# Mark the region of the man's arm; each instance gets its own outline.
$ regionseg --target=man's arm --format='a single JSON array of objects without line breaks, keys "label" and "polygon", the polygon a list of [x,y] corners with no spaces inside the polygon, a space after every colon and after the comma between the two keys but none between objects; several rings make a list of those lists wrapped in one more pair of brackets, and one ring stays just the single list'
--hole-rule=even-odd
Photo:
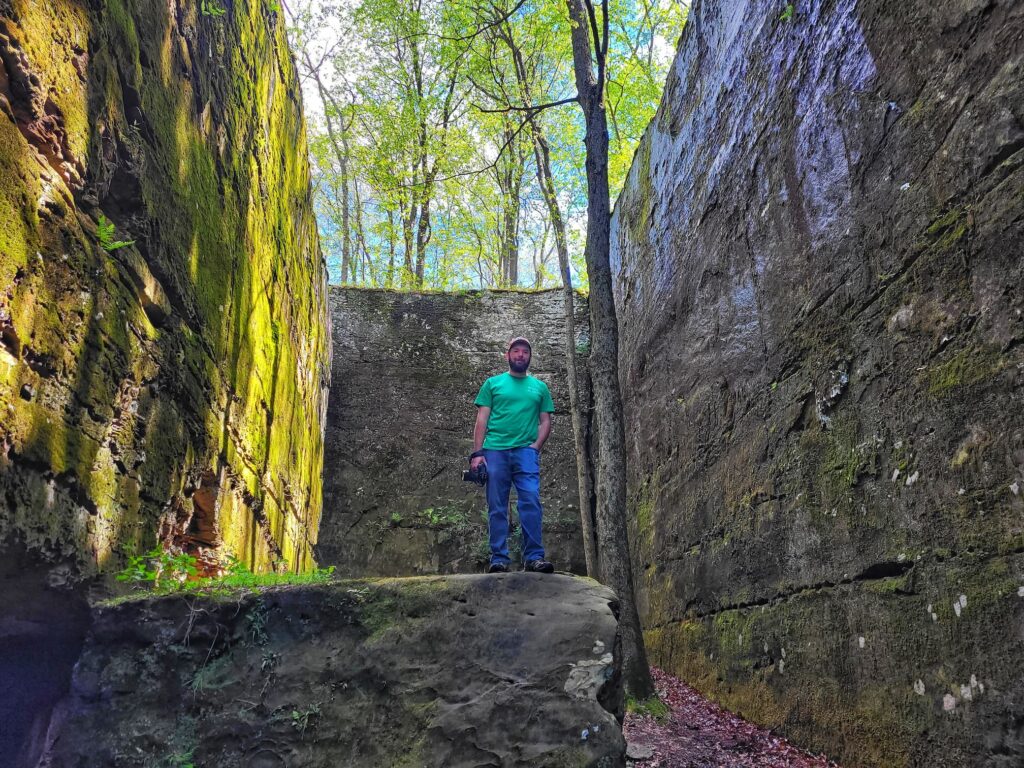
[{"label": "man's arm", "polygon": [[[473,453],[481,451],[486,434],[491,408],[483,406],[479,406],[474,429],[474,442]],[[471,468],[475,469],[481,464],[486,462],[482,455],[471,459]]]},{"label": "man's arm", "polygon": [[541,412],[539,415],[538,432],[538,436],[536,441],[530,446],[539,451],[542,449],[543,444],[549,436],[551,428],[551,414],[547,412]]}]

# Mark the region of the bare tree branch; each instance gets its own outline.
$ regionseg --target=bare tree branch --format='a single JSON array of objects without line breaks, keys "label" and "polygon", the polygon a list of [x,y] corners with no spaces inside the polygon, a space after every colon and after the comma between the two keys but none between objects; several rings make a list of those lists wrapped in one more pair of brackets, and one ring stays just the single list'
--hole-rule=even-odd
[{"label": "bare tree branch", "polygon": [[486,109],[475,104],[471,105],[482,113],[498,113],[521,112],[527,113],[531,116],[549,108],[555,107],[578,102],[578,95],[572,97],[537,105],[508,105],[504,107],[493,109]]}]

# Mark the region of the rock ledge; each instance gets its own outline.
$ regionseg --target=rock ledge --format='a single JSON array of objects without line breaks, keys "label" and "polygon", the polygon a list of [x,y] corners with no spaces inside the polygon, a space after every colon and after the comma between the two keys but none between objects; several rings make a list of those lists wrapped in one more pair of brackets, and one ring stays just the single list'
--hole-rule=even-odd
[{"label": "rock ledge", "polygon": [[281,588],[217,598],[168,597],[147,598],[98,609],[70,694],[52,728],[44,766],[129,766],[173,764],[249,768],[355,765],[367,768],[405,766],[623,766],[625,745],[618,722],[622,706],[615,595],[589,579],[516,573],[504,575],[346,581],[324,585]]}]

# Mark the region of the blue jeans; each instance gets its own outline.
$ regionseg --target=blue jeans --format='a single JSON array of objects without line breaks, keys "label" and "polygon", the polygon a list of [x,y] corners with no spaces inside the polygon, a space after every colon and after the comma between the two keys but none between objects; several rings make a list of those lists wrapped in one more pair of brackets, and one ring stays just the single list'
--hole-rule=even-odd
[{"label": "blue jeans", "polygon": [[504,450],[485,450],[484,455],[487,466],[488,478],[486,492],[488,505],[489,539],[491,563],[509,564],[508,538],[509,526],[508,513],[510,489],[514,483],[517,493],[517,507],[523,538],[523,562],[544,559],[541,528],[542,510],[539,495],[540,474],[539,469],[539,451],[528,446]]}]

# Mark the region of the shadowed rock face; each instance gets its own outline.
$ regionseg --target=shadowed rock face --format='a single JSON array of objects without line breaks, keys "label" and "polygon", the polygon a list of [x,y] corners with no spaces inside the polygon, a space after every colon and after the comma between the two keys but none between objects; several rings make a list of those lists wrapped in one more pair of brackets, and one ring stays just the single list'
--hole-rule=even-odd
[{"label": "shadowed rock face", "polygon": [[[461,480],[472,446],[476,394],[486,378],[508,370],[503,354],[508,340],[518,334],[531,339],[534,355],[529,372],[548,384],[556,407],[551,438],[545,445],[541,465],[544,541],[548,557],[562,570],[585,571],[580,532],[578,488],[565,366],[565,330],[562,292],[473,291],[455,294],[420,294],[332,287],[330,297],[333,341],[332,386],[328,410],[323,473],[324,509],[317,549],[318,561],[350,576],[381,575],[387,576],[480,571],[488,562],[484,489]],[[581,350],[585,349],[587,329],[585,300],[576,301],[576,326]]]},{"label": "shadowed rock face", "polygon": [[624,766],[624,744],[616,717],[622,717],[614,594],[590,580],[557,575],[511,574],[334,583],[326,586],[281,588],[223,600],[146,599],[99,610],[61,714],[63,725],[51,731],[46,766],[121,766],[192,764],[230,768],[278,766],[388,768],[400,766],[603,767]]},{"label": "shadowed rock face", "polygon": [[60,573],[66,577],[74,569],[67,567],[56,569],[38,565],[21,547],[9,546],[0,562],[0,690],[0,751],[4,765],[14,768],[34,768],[43,749],[54,706],[69,690],[73,666],[77,660],[91,619],[85,597],[60,580]]},{"label": "shadowed rock face", "polygon": [[797,3],[788,20],[777,3],[700,2],[690,15],[660,108],[636,155],[613,221],[629,451],[634,565],[652,658],[734,709],[852,765],[1012,765],[1024,760],[1024,639],[1024,409],[1024,293],[1024,6],[1013,1]]}]

